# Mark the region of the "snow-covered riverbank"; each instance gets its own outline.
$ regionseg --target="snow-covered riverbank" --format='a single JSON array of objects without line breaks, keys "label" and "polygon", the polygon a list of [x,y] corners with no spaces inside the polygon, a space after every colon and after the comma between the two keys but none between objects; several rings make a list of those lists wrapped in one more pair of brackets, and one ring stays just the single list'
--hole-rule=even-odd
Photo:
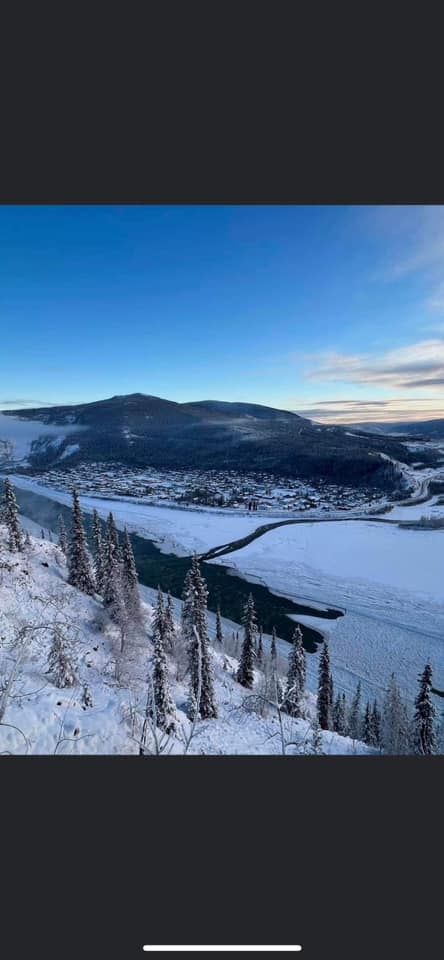
[{"label": "snow-covered riverbank", "polygon": [[[244,578],[262,582],[272,590],[295,601],[309,601],[309,606],[328,605],[345,610],[345,616],[331,621],[310,617],[310,625],[331,639],[332,658],[342,689],[352,691],[360,678],[366,695],[380,697],[393,670],[397,673],[402,687],[410,697],[416,689],[417,675],[428,657],[434,666],[436,688],[444,690],[444,594],[442,571],[444,567],[444,530],[404,530],[396,525],[369,521],[311,523],[281,527],[268,532],[246,546],[215,561],[236,569]],[[180,556],[201,552],[252,533],[264,521],[256,516],[227,515],[222,511],[176,509],[83,497],[81,506],[90,513],[95,507],[103,518],[112,509],[118,524],[155,541],[165,553],[172,552]],[[436,503],[436,497],[428,503],[394,508],[387,516],[394,520],[412,520],[424,515],[444,515],[444,508]],[[70,503],[70,495],[40,486],[32,478],[14,477],[17,486],[42,494],[62,503]],[[309,656],[309,688],[315,690],[318,653]],[[289,646],[281,640],[281,651],[285,656]]]}]

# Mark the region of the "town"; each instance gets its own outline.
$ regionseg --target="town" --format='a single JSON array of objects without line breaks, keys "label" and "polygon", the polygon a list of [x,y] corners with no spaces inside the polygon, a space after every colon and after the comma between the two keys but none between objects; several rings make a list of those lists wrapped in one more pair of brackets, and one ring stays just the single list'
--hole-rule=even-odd
[{"label": "town", "polygon": [[381,494],[370,488],[359,489],[330,483],[321,479],[311,482],[259,472],[185,470],[161,471],[151,468],[135,469],[122,464],[88,463],[69,468],[48,470],[33,476],[37,482],[60,490],[70,490],[76,486],[80,494],[115,499],[130,498],[142,503],[159,504],[174,504],[186,507],[203,506],[230,510],[267,512],[279,510],[295,512],[314,510],[349,510],[359,507],[370,506],[381,499]]}]

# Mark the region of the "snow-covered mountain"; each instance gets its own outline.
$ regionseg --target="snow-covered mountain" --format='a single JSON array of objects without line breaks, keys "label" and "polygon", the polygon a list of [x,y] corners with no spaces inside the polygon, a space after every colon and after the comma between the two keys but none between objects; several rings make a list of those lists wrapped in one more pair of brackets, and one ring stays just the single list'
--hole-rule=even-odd
[{"label": "snow-covered mountain", "polygon": [[[33,535],[38,532],[32,522],[22,518],[23,525],[34,532],[23,552],[9,552],[6,538],[6,527],[0,524],[0,752],[4,754],[138,754],[147,692],[147,681],[153,649],[150,637],[153,591],[141,587],[145,627],[133,645],[125,669],[116,675],[118,640],[117,630],[104,612],[100,597],[89,597],[68,584],[65,558],[57,545]],[[214,642],[214,619],[210,624],[210,633],[213,638],[210,650],[218,709],[218,719],[199,721],[190,740],[191,725],[186,713],[187,681],[172,657],[167,662],[177,721],[175,734],[168,738],[159,737],[160,753],[221,754],[281,754],[283,741],[288,756],[310,752],[310,717],[314,716],[315,702],[311,694],[306,695],[307,720],[294,720],[283,714],[283,730],[271,707],[263,716],[252,707],[248,693],[233,677],[239,663]],[[55,625],[69,641],[78,674],[74,686],[61,688],[55,685],[47,668]],[[323,753],[331,754],[369,753],[369,747],[324,730],[320,735]],[[181,602],[175,601],[175,612],[179,614]]]},{"label": "snow-covered mountain", "polygon": [[[21,458],[21,467],[40,469],[56,465],[72,465],[82,462],[119,462],[137,467],[223,469],[274,471],[284,475],[305,478],[321,477],[346,484],[369,485],[391,488],[397,483],[387,459],[408,461],[410,454],[397,440],[362,433],[356,435],[341,427],[316,424],[294,413],[255,404],[208,401],[181,403],[138,393],[80,405],[5,411],[0,420],[0,466],[9,466]],[[24,431],[27,439],[25,448],[18,448],[20,431]],[[1,440],[15,444],[15,450],[10,450]]]}]

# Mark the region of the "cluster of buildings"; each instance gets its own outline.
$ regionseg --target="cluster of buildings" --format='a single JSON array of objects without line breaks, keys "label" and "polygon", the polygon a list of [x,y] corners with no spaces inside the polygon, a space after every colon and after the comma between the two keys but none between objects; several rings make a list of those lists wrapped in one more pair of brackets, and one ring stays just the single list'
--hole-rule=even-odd
[{"label": "cluster of buildings", "polygon": [[243,474],[233,471],[213,471],[191,470],[161,471],[150,468],[137,469],[120,464],[87,463],[64,469],[47,470],[34,478],[47,486],[70,490],[75,485],[81,494],[105,497],[132,498],[148,503],[178,504],[185,506],[203,506],[238,510],[273,511],[344,510],[370,505],[381,497],[372,490],[358,490],[319,480],[310,482],[258,472]]}]

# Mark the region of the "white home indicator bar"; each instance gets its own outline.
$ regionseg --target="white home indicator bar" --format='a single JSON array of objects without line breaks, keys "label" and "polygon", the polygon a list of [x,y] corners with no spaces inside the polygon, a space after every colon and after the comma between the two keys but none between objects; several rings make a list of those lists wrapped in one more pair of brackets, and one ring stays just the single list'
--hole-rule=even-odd
[{"label": "white home indicator bar", "polygon": [[302,945],[269,945],[265,946],[251,945],[213,945],[209,946],[197,945],[169,945],[158,946],[144,945],[143,950],[149,952],[248,952],[287,952],[302,951]]}]

